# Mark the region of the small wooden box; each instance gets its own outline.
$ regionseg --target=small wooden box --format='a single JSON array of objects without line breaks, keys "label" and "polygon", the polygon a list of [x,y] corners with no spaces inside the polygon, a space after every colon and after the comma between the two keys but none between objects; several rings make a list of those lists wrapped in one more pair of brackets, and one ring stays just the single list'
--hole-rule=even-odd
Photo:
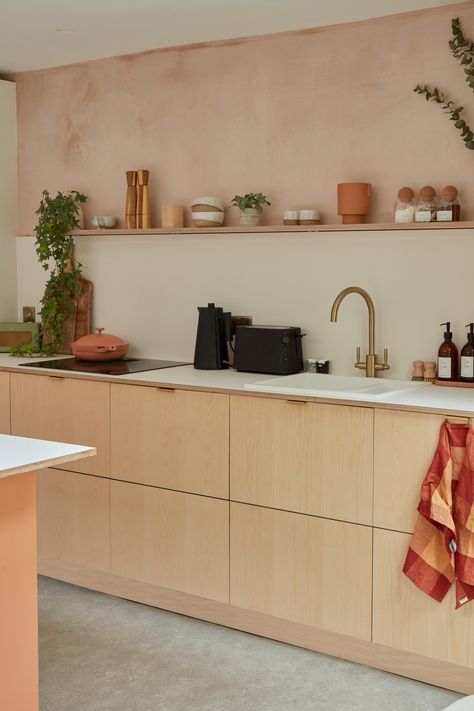
[{"label": "small wooden box", "polygon": [[33,322],[4,322],[0,324],[0,352],[10,352],[11,348],[21,345],[30,343],[39,336],[39,323]]}]

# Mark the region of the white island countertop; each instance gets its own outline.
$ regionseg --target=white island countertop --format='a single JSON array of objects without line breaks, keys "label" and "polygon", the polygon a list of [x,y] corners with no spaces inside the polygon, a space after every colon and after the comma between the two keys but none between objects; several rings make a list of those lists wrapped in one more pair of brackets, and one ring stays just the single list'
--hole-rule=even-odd
[{"label": "white island countertop", "polygon": [[[238,372],[231,368],[222,370],[197,370],[191,365],[187,365],[117,376],[108,376],[92,373],[73,372],[59,369],[49,370],[28,368],[28,358],[15,358],[5,354],[0,354],[0,370],[4,369],[41,375],[68,376],[74,378],[94,379],[111,382],[205,390],[220,392],[261,395],[287,398],[291,396],[286,389],[269,393],[265,387],[259,388],[259,382],[273,377],[265,374]],[[442,387],[426,383],[415,389],[398,392],[381,398],[358,397],[356,392],[344,398],[328,395],[317,397],[307,394],[307,398],[315,401],[344,403],[363,406],[396,408],[474,417],[474,388]],[[51,360],[51,358],[35,358],[30,362],[37,362],[41,360]],[[295,398],[305,397],[300,393],[294,393]],[[251,392],[246,386],[251,385]]]},{"label": "white island countertop", "polygon": [[42,440],[0,434],[0,479],[22,473],[34,471],[70,461],[92,456],[96,454],[95,448]]}]

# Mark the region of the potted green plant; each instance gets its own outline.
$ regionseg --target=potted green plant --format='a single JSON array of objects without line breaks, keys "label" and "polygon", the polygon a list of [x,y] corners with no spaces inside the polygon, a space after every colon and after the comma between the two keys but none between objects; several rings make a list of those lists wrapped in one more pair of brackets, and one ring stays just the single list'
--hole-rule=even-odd
[{"label": "potted green plant", "polygon": [[243,196],[235,195],[232,201],[232,204],[240,208],[240,224],[244,226],[255,226],[259,225],[261,215],[263,211],[264,205],[271,205],[266,196],[261,193],[248,193]]},{"label": "potted green plant", "polygon": [[52,355],[60,351],[64,340],[64,320],[74,312],[74,298],[80,292],[79,281],[81,274],[81,265],[74,257],[74,242],[71,231],[80,226],[80,207],[88,198],[76,190],[65,193],[59,192],[53,197],[44,189],[39,207],[36,213],[38,217],[38,222],[35,228],[36,240],[35,244],[37,256],[42,267],[50,273],[41,302],[42,339],[41,350],[45,355]]}]

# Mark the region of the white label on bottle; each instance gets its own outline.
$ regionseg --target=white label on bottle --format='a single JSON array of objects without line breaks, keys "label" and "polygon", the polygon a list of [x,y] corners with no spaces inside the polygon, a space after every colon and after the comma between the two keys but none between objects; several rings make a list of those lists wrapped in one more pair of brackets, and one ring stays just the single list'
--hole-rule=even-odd
[{"label": "white label on bottle", "polygon": [[451,378],[451,358],[447,357],[438,357],[438,378]]},{"label": "white label on bottle", "polygon": [[413,222],[414,216],[414,208],[410,206],[404,209],[400,208],[395,211],[394,219],[395,223],[409,223]]},{"label": "white label on bottle", "polygon": [[436,214],[438,222],[443,221],[453,221],[453,214],[451,210],[438,210]]},{"label": "white label on bottle", "polygon": [[461,376],[468,378],[474,378],[474,356],[461,356]]},{"label": "white label on bottle", "polygon": [[415,213],[415,222],[431,222],[431,211],[429,210],[420,210]]}]

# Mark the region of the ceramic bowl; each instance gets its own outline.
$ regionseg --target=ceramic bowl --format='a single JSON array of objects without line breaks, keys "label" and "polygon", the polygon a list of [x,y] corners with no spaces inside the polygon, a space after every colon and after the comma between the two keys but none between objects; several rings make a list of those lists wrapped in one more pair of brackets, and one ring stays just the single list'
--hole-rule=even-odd
[{"label": "ceramic bowl", "polygon": [[299,210],[299,224],[302,225],[320,224],[320,214],[319,210],[311,210]]},{"label": "ceramic bowl", "polygon": [[96,216],[98,215],[92,217],[91,222],[94,228],[98,229],[105,228],[109,228],[109,229],[114,227],[116,223],[116,218],[112,216]]},{"label": "ceramic bowl", "polygon": [[225,204],[223,200],[213,197],[201,197],[193,200],[192,205],[192,212],[224,212]]},{"label": "ceramic bowl", "polygon": [[192,218],[194,226],[199,227],[218,227],[223,225],[224,221],[224,212],[193,212]]}]

